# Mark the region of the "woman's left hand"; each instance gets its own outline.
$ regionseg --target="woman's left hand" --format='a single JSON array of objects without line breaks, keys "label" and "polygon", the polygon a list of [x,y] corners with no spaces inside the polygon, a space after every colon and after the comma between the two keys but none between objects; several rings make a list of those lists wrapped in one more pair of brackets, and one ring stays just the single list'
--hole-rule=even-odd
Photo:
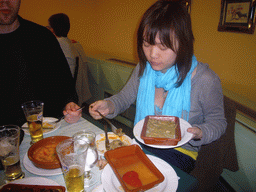
[{"label": "woman's left hand", "polygon": [[75,103],[73,102],[71,102],[67,104],[64,111],[63,112],[64,116],[65,114],[65,121],[69,123],[75,123],[79,120],[82,115],[82,111],[81,110],[77,111],[80,107]]},{"label": "woman's left hand", "polygon": [[202,134],[202,130],[197,127],[190,127],[192,128],[188,128],[187,131],[188,132],[193,134],[193,138],[191,139],[201,139],[203,135]]}]

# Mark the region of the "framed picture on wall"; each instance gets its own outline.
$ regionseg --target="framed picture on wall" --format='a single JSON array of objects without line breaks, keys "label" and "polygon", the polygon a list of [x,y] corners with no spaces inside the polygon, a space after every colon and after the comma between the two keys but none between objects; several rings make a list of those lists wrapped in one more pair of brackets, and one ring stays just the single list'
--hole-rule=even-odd
[{"label": "framed picture on wall", "polygon": [[221,3],[221,10],[220,19],[218,27],[218,31],[235,32],[247,33],[252,34],[254,33],[255,25],[255,4],[256,0],[222,0]]}]

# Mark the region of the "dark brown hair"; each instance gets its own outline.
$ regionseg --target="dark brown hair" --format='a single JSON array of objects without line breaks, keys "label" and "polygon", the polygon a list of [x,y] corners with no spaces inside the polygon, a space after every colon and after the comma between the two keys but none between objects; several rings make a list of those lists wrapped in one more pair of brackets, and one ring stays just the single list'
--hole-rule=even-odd
[{"label": "dark brown hair", "polygon": [[[140,69],[139,76],[143,76],[142,75],[146,66],[147,60],[143,50],[143,41],[145,41],[152,45],[156,44],[155,43],[155,39],[158,32],[159,33],[159,37],[162,44],[171,49],[177,54],[176,63],[175,63],[178,74],[179,72],[179,77],[177,81],[177,86],[181,85],[191,67],[192,58],[193,54],[193,47],[194,37],[192,32],[191,19],[189,14],[184,4],[178,2],[164,1],[158,1],[150,7],[144,14],[140,23],[137,34],[137,50],[139,58],[140,64]],[[178,43],[178,49],[175,49],[176,40]]]},{"label": "dark brown hair", "polygon": [[70,29],[70,22],[69,18],[66,14],[62,13],[58,13],[51,16],[48,20],[50,26],[53,30],[56,36],[61,37],[67,37],[68,33]]}]

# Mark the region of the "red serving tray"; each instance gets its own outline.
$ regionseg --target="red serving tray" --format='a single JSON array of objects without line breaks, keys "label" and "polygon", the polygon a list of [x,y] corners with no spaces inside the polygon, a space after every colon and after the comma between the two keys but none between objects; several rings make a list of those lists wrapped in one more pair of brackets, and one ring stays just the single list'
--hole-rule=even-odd
[{"label": "red serving tray", "polygon": [[[170,145],[174,146],[178,144],[178,143],[181,139],[181,135],[179,118],[175,116],[166,116],[152,115],[148,115],[150,116],[146,116],[143,126],[140,138],[143,139],[145,144],[160,145]],[[150,119],[155,119],[163,121],[173,121],[177,125],[175,131],[175,139],[166,138],[148,137],[146,135],[147,128],[147,124],[149,120]]]},{"label": "red serving tray", "polygon": [[[126,146],[114,149],[114,150],[107,151],[104,155],[122,186],[125,192],[133,192],[144,191],[154,187],[165,180],[163,175],[146,155],[138,145],[129,145],[131,146]],[[125,183],[125,182],[122,178],[123,174],[125,174],[125,171],[135,171],[139,174],[139,178],[140,178],[143,185],[140,187],[135,188]],[[151,177],[152,181],[146,180],[148,179],[143,178],[143,174],[149,175],[153,175],[153,177]],[[141,164],[144,168],[139,168]]]},{"label": "red serving tray", "polygon": [[39,185],[21,184],[14,184],[10,183],[5,185],[0,189],[0,192],[11,192],[15,191],[20,192],[25,192],[29,191],[33,192],[44,191],[63,192],[65,192],[65,187],[63,186],[45,185]]}]

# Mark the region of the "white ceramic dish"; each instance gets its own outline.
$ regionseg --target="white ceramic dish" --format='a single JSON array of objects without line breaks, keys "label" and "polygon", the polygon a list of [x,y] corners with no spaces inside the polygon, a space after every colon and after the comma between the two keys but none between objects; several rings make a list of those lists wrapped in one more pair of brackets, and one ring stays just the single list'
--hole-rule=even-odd
[{"label": "white ceramic dish", "polygon": [[[60,127],[61,123],[62,122],[58,122],[54,127],[53,129],[43,129],[43,133],[46,134],[50,133],[56,130]],[[49,117],[44,117],[43,120],[43,122],[53,122],[58,120],[57,118]],[[31,135],[30,134],[28,129],[23,129],[25,134],[27,135]],[[28,127],[28,126],[27,122],[23,124],[22,127]]]},{"label": "white ceramic dish", "polygon": [[100,185],[96,187],[91,191],[94,192],[104,192],[103,187],[103,185],[101,183]]},{"label": "white ceramic dish", "polygon": [[[146,191],[149,192],[170,192],[170,191],[174,192],[177,190],[178,186],[178,177],[174,169],[167,163],[159,158],[156,157],[151,155],[147,155],[149,158],[164,176],[165,178],[163,182],[156,186]],[[102,173],[101,179],[103,186],[103,187],[106,192],[124,192],[123,188],[122,188],[120,183],[118,180],[109,164],[107,164]]]},{"label": "white ceramic dish", "polygon": [[29,171],[31,173],[42,176],[50,176],[62,174],[62,172],[61,168],[53,169],[45,169],[39,168],[35,166],[34,165],[29,159],[27,153],[26,153],[23,159],[23,164],[27,171]]},{"label": "white ceramic dish", "polygon": [[178,143],[178,144],[174,146],[168,145],[159,145],[145,144],[143,139],[140,138],[141,133],[144,123],[145,119],[143,119],[136,124],[133,130],[134,135],[137,140],[146,145],[155,148],[173,148],[181,146],[185,144],[190,140],[192,139],[193,134],[187,132],[187,128],[191,127],[191,126],[188,122],[181,118],[179,118],[180,123],[181,135],[181,139]]},{"label": "white ceramic dish", "polygon": [[25,184],[36,185],[34,184],[39,185],[46,185],[61,186],[58,183],[50,179],[45,178],[41,177],[27,177],[27,178],[16,180],[11,182],[11,183],[18,184]]},{"label": "white ceramic dish", "polygon": [[[101,133],[101,134],[96,135],[96,145],[99,155],[103,156],[106,151],[105,144],[105,133]],[[109,142],[111,143],[112,141],[117,139],[122,141],[123,142],[127,145],[131,145],[132,144],[132,140],[129,136],[125,135],[124,135],[120,137],[115,134],[112,132],[108,132],[108,134]]]}]

